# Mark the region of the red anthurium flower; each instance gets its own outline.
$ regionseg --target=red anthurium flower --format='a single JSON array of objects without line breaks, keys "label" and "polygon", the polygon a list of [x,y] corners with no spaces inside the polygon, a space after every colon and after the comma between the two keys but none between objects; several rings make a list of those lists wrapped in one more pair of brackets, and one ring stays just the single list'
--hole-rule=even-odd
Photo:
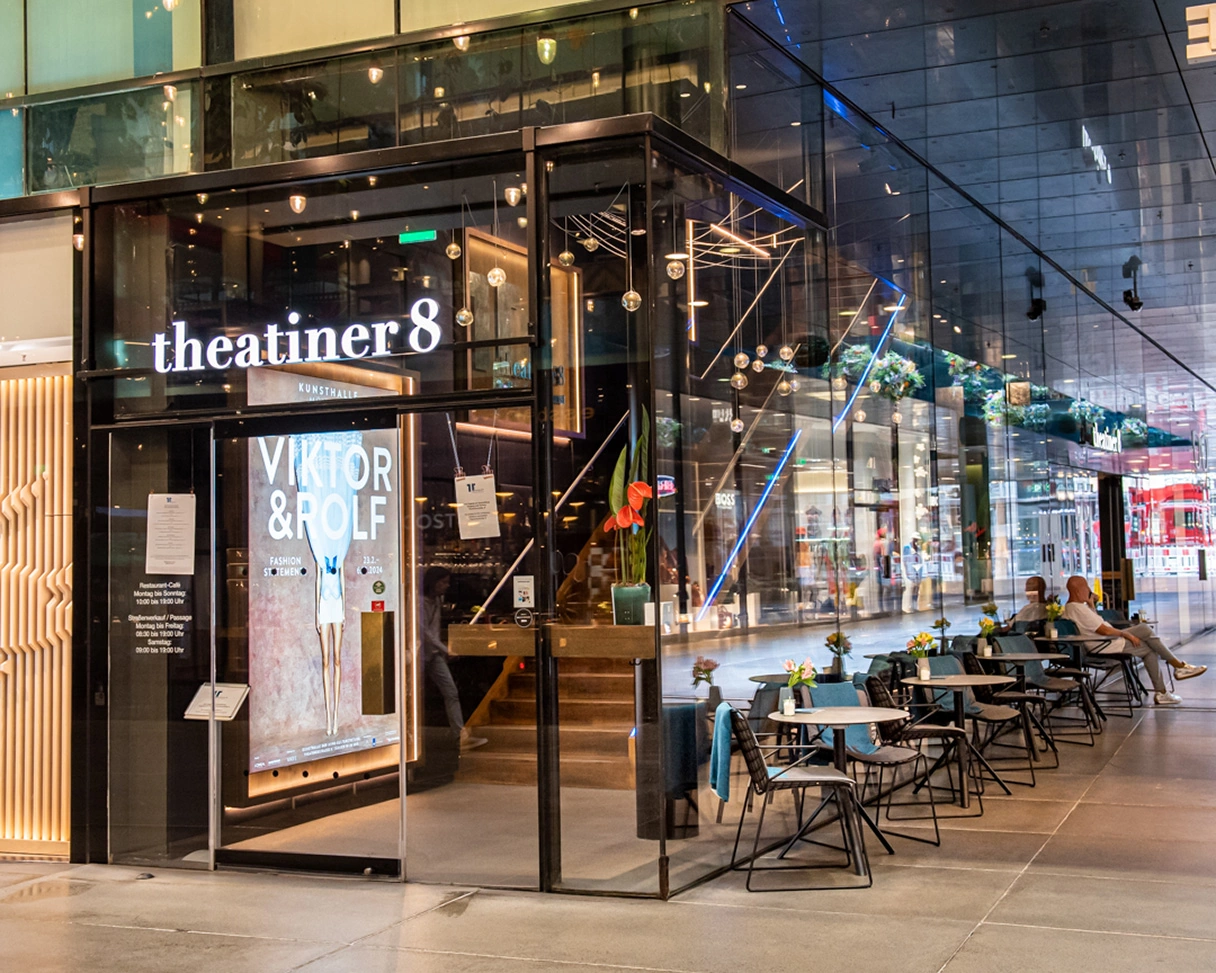
[{"label": "red anthurium flower", "polygon": [[640,510],[642,504],[644,499],[648,499],[653,497],[653,491],[649,484],[642,481],[636,481],[628,486],[627,491],[627,496],[629,504],[634,510]]},{"label": "red anthurium flower", "polygon": [[606,532],[613,531],[616,527],[616,513],[610,514],[604,523],[602,529]]},{"label": "red anthurium flower", "polygon": [[632,510],[627,504],[615,513],[618,528],[625,529],[631,526],[632,522]]}]

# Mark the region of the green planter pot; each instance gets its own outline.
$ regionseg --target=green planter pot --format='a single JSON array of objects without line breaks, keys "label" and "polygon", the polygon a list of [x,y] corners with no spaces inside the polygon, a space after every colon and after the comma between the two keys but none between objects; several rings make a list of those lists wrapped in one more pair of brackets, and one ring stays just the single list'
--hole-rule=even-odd
[{"label": "green planter pot", "polygon": [[638,585],[613,584],[612,589],[613,619],[615,625],[644,625],[645,607],[650,600],[651,586],[645,583]]}]

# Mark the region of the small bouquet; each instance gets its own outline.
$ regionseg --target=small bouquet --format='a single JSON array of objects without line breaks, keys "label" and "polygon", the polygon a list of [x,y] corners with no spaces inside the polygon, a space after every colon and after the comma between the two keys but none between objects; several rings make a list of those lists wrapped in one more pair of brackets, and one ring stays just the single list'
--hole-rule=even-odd
[{"label": "small bouquet", "polygon": [[720,665],[716,660],[699,656],[694,663],[692,669],[693,680],[692,684],[694,688],[703,683],[709,686],[714,686],[713,674]]},{"label": "small bouquet", "polygon": [[990,602],[981,606],[981,610],[985,616],[995,619],[999,616],[999,606],[994,602]]},{"label": "small bouquet", "polygon": [[923,658],[927,657],[929,648],[933,646],[934,637],[930,633],[922,631],[918,633],[905,644],[909,654],[915,658]]},{"label": "small bouquet", "polygon": [[842,632],[838,630],[826,636],[825,643],[828,649],[839,659],[851,653],[851,642],[847,636]]},{"label": "small bouquet", "polygon": [[800,664],[796,664],[791,660],[787,659],[783,664],[784,671],[789,674],[787,685],[791,690],[800,685],[806,685],[811,688],[816,688],[815,675],[815,670],[811,661],[808,657]]},{"label": "small bouquet", "polygon": [[941,637],[944,638],[947,630],[951,625],[950,621],[944,617],[940,617],[931,624],[931,627],[939,632]]},{"label": "small bouquet", "polygon": [[1061,618],[1064,612],[1064,606],[1054,599],[1049,601],[1045,605],[1045,611],[1049,621],[1054,622]]},{"label": "small bouquet", "polygon": [[979,628],[980,636],[986,639],[992,636],[997,627],[996,621],[992,618],[985,615],[979,621]]}]

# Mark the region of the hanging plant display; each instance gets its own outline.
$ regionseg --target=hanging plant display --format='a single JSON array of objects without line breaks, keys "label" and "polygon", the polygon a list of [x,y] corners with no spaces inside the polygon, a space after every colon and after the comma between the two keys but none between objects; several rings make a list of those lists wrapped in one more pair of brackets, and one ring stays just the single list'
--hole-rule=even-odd
[{"label": "hanging plant display", "polygon": [[1088,423],[1098,427],[1104,427],[1108,413],[1103,407],[1083,399],[1074,399],[1068,407],[1068,414],[1079,422]]},{"label": "hanging plant display", "polygon": [[948,367],[948,371],[953,385],[963,388],[964,402],[975,403],[982,402],[991,389],[987,376],[993,370],[975,361],[944,350],[943,355]]},{"label": "hanging plant display", "polygon": [[872,357],[872,351],[868,345],[862,344],[848,346],[834,361],[826,363],[823,367],[823,376],[828,379],[847,378],[855,380],[864,372]]},{"label": "hanging plant display", "polygon": [[1005,389],[998,389],[987,394],[984,400],[983,411],[983,419],[991,426],[998,427],[1003,425],[1018,426],[1038,431],[1044,431],[1050,414],[1050,406],[1044,402],[1033,402],[1027,406],[1007,405]]},{"label": "hanging plant display", "polygon": [[1148,436],[1148,427],[1145,420],[1134,417],[1123,417],[1121,428],[1124,446],[1142,446],[1147,444]]},{"label": "hanging plant display", "polygon": [[925,379],[914,362],[894,351],[891,351],[876,361],[870,373],[872,388],[876,385],[875,393],[893,402],[897,402],[914,391],[924,387]]}]

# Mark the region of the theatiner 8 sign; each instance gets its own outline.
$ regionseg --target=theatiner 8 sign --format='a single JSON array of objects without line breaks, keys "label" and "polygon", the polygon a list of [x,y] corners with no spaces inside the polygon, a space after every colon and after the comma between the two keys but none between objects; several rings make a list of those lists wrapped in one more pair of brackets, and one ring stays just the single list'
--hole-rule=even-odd
[{"label": "theatiner 8 sign", "polygon": [[[286,328],[276,323],[268,324],[263,332],[213,336],[207,339],[191,337],[186,321],[172,321],[172,332],[155,334],[152,342],[155,370],[160,373],[192,372],[208,369],[217,370],[382,357],[397,354],[396,339],[403,329],[396,320],[367,324],[351,324],[340,330],[332,327]],[[414,353],[427,353],[437,348],[442,331],[436,321],[440,305],[433,298],[422,298],[411,305],[406,342]],[[288,319],[292,326],[299,322],[299,315],[293,312]]]}]

